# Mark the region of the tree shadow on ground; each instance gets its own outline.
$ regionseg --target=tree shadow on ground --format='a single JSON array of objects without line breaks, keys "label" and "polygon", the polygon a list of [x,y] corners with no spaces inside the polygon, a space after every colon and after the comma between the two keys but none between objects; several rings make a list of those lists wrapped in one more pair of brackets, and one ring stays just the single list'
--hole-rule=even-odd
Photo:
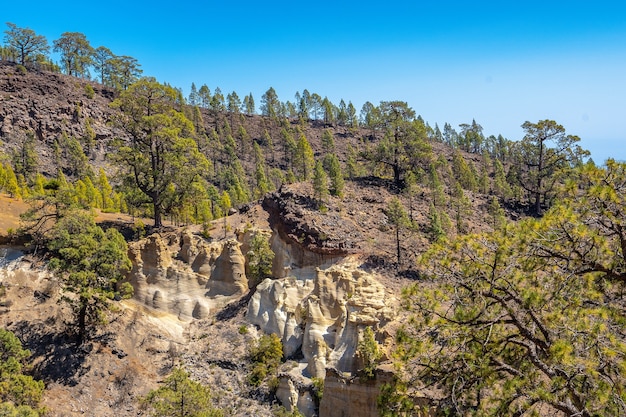
[{"label": "tree shadow on ground", "polygon": [[67,333],[46,325],[45,323],[34,323],[26,321],[21,321],[12,325],[14,333],[20,338],[25,348],[31,351],[34,364],[33,374],[37,379],[41,379],[45,382],[55,382],[70,386],[76,386],[80,377],[90,370],[84,366],[85,360],[93,348],[93,344],[87,342],[77,347],[76,339]]}]

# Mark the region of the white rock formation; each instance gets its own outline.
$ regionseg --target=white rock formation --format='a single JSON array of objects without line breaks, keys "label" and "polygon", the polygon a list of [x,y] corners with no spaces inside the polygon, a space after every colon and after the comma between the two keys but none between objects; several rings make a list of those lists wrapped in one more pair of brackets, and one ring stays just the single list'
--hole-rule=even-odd
[{"label": "white rock formation", "polygon": [[392,299],[387,295],[383,286],[370,274],[355,268],[353,265],[335,265],[325,269],[317,269],[315,279],[299,279],[293,277],[276,280],[266,280],[259,285],[249,304],[247,318],[250,322],[259,326],[265,332],[278,334],[282,338],[285,356],[289,357],[300,349],[307,364],[305,372],[310,376],[324,378],[326,367],[332,367],[344,372],[356,372],[355,351],[363,330],[367,325],[376,328],[392,319],[394,315]]},{"label": "white rock formation", "polygon": [[181,320],[189,320],[193,318],[205,318],[229,302],[245,294],[249,290],[245,270],[245,259],[240,249],[241,243],[231,240],[210,243],[188,232],[182,234],[152,235],[147,238],[129,245],[129,256],[133,265],[128,281],[134,286],[134,298],[149,307],[176,314]]}]

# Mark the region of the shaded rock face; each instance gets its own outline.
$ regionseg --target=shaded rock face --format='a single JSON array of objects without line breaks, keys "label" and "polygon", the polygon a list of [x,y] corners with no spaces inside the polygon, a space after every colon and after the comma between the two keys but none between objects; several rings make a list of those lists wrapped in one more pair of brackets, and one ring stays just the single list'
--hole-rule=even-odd
[{"label": "shaded rock face", "polygon": [[304,387],[299,383],[294,381],[291,377],[283,376],[280,380],[276,393],[276,396],[281,403],[286,409],[289,412],[297,409],[302,414],[306,417],[312,417],[317,416],[317,406],[309,390]]},{"label": "shaded rock face", "polygon": [[279,191],[267,195],[263,201],[263,208],[269,213],[269,221],[272,229],[278,233],[280,239],[300,251],[302,257],[314,257],[313,254],[325,255],[329,257],[343,257],[347,255],[356,253],[358,248],[358,240],[348,230],[353,231],[357,229],[351,221],[333,213],[328,213],[322,217],[314,215],[318,213],[316,201],[309,196],[300,194],[282,186]]},{"label": "shaded rock face", "polygon": [[394,318],[393,300],[387,295],[383,286],[370,274],[360,270],[349,264],[338,264],[325,269],[318,269],[314,279],[303,279],[292,277],[276,280],[267,279],[259,285],[249,304],[247,318],[250,322],[259,326],[263,331],[281,336],[286,358],[301,351],[307,365],[305,369],[306,376],[324,378],[327,367],[338,369],[343,372],[356,372],[358,363],[355,355],[358,343],[366,326],[371,326],[377,330]]},{"label": "shaded rock face", "polygon": [[348,379],[331,370],[326,376],[324,388],[324,394],[321,401],[319,409],[319,417],[376,417],[380,415],[377,406],[377,401],[381,386],[385,383],[390,383],[392,379],[392,374],[383,374],[379,372],[374,380],[362,381],[358,378]]},{"label": "shaded rock face", "polygon": [[240,297],[248,291],[248,281],[245,274],[245,259],[240,249],[241,244],[234,240],[210,243],[188,232],[161,235],[155,234],[147,238],[129,245],[129,256],[133,265],[128,279],[135,289],[134,298],[149,307],[175,314],[182,320],[206,318],[229,302]]}]

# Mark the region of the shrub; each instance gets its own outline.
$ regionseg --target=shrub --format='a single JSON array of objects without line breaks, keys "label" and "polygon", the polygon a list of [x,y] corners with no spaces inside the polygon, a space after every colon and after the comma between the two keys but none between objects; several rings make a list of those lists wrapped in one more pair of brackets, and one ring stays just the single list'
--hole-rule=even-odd
[{"label": "shrub", "polygon": [[281,339],[275,334],[261,336],[257,343],[250,348],[249,356],[254,365],[247,381],[254,386],[259,386],[267,377],[276,373],[283,357],[283,349]]},{"label": "shrub", "polygon": [[86,97],[90,99],[93,99],[95,95],[95,92],[93,88],[90,84],[86,84],[84,88]]}]

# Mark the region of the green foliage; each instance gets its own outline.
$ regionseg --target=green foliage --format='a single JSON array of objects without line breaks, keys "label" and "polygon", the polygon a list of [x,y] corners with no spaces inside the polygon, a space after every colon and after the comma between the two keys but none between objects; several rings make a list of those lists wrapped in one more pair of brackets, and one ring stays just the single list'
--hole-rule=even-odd
[{"label": "green foliage", "polygon": [[18,183],[17,177],[11,166],[8,163],[4,168],[4,184],[3,188],[11,197],[16,198],[21,198],[22,194],[20,187]]},{"label": "green foliage", "polygon": [[378,127],[384,129],[385,136],[377,145],[369,148],[363,153],[363,157],[371,162],[375,170],[382,172],[391,171],[393,177],[394,185],[399,189],[403,188],[405,176],[408,172],[428,163],[432,156],[432,150],[427,141],[426,127],[422,121],[415,118],[415,111],[408,106],[406,102],[396,101],[382,102],[376,112],[377,116],[375,121],[371,121]]},{"label": "green foliage", "polygon": [[64,32],[61,37],[53,42],[55,51],[61,54],[62,65],[66,73],[71,76],[85,77],[88,76],[88,68],[93,62],[92,58],[94,51],[89,42],[84,34],[76,32]]},{"label": "green foliage", "polygon": [[63,281],[63,299],[73,311],[78,343],[82,343],[96,325],[106,323],[105,312],[114,309],[111,301],[116,297],[129,297],[132,293],[132,288],[128,283],[120,284],[131,265],[127,253],[127,245],[122,235],[113,228],[104,231],[96,225],[92,215],[84,211],[69,211],[54,225],[48,247],[54,253],[49,267],[56,272]]},{"label": "green foliage", "polygon": [[36,409],[42,397],[44,389],[44,383],[34,379],[30,376],[22,374],[28,367],[25,360],[31,355],[29,351],[23,348],[21,343],[17,337],[11,332],[4,329],[0,329],[0,415],[31,416],[38,417],[41,410]]},{"label": "green foliage", "polygon": [[114,124],[128,133],[132,139],[127,142],[119,140],[114,143],[114,153],[112,157],[117,164],[121,174],[143,193],[152,205],[155,227],[162,227],[162,215],[169,209],[180,206],[193,187],[194,180],[209,169],[209,162],[198,150],[197,144],[193,137],[195,133],[193,125],[182,113],[176,110],[177,90],[158,83],[153,79],[143,79],[128,88],[111,105],[121,111],[114,116]]},{"label": "green foliage", "polygon": [[[526,122],[521,126],[526,133],[522,141],[518,142],[515,149],[516,164],[519,169],[516,180],[521,187],[528,192],[532,200],[533,214],[542,215],[543,207],[549,205],[555,188],[559,181],[558,177],[568,169],[582,162],[583,158],[587,157],[590,153],[577,145],[581,138],[573,135],[566,135],[564,127],[551,120],[542,120],[536,123]],[[554,147],[548,147],[554,143]]]},{"label": "green foliage", "polygon": [[290,411],[288,411],[285,407],[281,406],[274,408],[273,415],[276,417],[304,417],[304,415],[296,408]]},{"label": "green foliage", "polygon": [[249,356],[253,364],[253,367],[248,377],[248,382],[255,386],[260,385],[264,380],[270,376],[275,378],[275,374],[283,358],[283,351],[281,339],[275,334],[261,336],[255,345],[251,346],[249,352]]},{"label": "green foliage", "polygon": [[18,58],[18,63],[23,66],[32,63],[36,62],[37,55],[46,55],[49,51],[48,43],[45,37],[41,35],[37,35],[31,28],[21,28],[12,23],[7,22],[8,29],[5,32],[5,41],[10,49],[15,52]]},{"label": "green foliage", "polygon": [[311,379],[313,387],[313,393],[317,403],[318,404],[320,403],[323,397],[324,389],[324,378],[314,377],[311,378]]},{"label": "green foliage", "polygon": [[328,153],[324,158],[323,162],[324,168],[328,173],[330,181],[330,185],[329,190],[331,194],[335,196],[342,197],[343,195],[343,189],[345,185],[340,163],[338,157],[333,153]]},{"label": "green foliage", "polygon": [[296,146],[296,151],[294,157],[294,163],[299,179],[306,181],[312,177],[315,164],[314,153],[303,131],[299,131],[298,140]]},{"label": "green foliage", "polygon": [[257,231],[255,231],[250,241],[250,248],[247,253],[247,274],[252,283],[259,283],[264,279],[272,276],[272,264],[275,255],[270,246],[269,241],[269,237],[264,233]]},{"label": "green foliage", "polygon": [[362,337],[357,346],[357,356],[362,360],[363,366],[363,373],[366,379],[370,379],[374,378],[378,362],[382,356],[382,353],[377,341],[376,341],[374,332],[370,326],[369,326],[364,329]]},{"label": "green foliage", "polygon": [[313,179],[312,179],[314,195],[317,200],[320,207],[324,205],[324,203],[327,198],[329,194],[328,183],[328,178],[326,173],[322,165],[321,161],[318,160],[315,165]]},{"label": "green foliage", "polygon": [[626,382],[626,337],[623,331],[626,319],[623,303],[626,258],[621,246],[626,239],[626,165],[609,160],[605,169],[588,164],[571,173],[572,178],[560,191],[560,200],[542,217],[500,227],[493,233],[460,237],[449,243],[435,244],[420,260],[424,278],[431,281],[429,285],[415,284],[404,291],[404,305],[411,316],[406,327],[397,334],[398,349],[395,353],[406,372],[404,381],[413,381],[415,390],[419,390],[427,385],[439,387],[443,395],[439,407],[454,415],[504,416],[542,414],[597,416],[625,415],[626,395],[622,388]]},{"label": "green foliage", "polygon": [[452,166],[452,170],[455,178],[464,189],[472,191],[477,191],[478,187],[478,182],[475,174],[466,160],[458,150],[455,151],[453,155]]},{"label": "green foliage", "polygon": [[323,149],[325,153],[334,153],[335,151],[335,144],[333,136],[329,129],[325,129],[322,134],[321,141],[322,149]]},{"label": "green foliage", "polygon": [[95,96],[95,92],[91,84],[85,84],[84,90],[85,92],[85,96],[90,99],[93,99]]},{"label": "green foliage", "polygon": [[446,213],[431,204],[429,211],[429,234],[431,241],[435,242],[445,237],[447,234],[446,230],[449,229],[450,220]]},{"label": "green foliage", "polygon": [[500,205],[496,196],[492,196],[489,204],[488,211],[491,216],[492,220],[492,226],[494,230],[504,226],[506,221],[505,215],[504,211]]},{"label": "green foliage", "polygon": [[59,168],[70,175],[79,178],[83,178],[87,176],[93,177],[94,175],[88,159],[80,142],[75,138],[62,133],[57,140],[57,145],[60,151],[60,161]]},{"label": "green foliage", "polygon": [[211,390],[207,387],[189,378],[189,374],[183,369],[178,367],[173,370],[172,374],[165,379],[162,386],[155,390],[150,391],[146,397],[142,399],[142,404],[149,410],[150,416],[155,417],[220,417],[224,415],[222,411],[212,406],[211,398]]}]

